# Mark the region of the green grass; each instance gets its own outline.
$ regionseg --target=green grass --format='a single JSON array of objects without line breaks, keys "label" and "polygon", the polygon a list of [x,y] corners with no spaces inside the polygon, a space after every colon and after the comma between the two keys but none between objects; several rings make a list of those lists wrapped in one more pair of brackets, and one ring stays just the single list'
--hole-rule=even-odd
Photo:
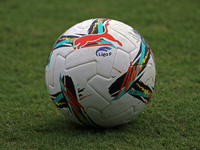
[{"label": "green grass", "polygon": [[[125,0],[121,1],[113,0],[108,1],[104,0],[100,1],[81,1],[76,0],[70,1],[63,0],[57,1],[52,1],[42,0],[38,1],[22,0],[0,0],[0,103],[0,149],[112,149],[200,149],[200,49],[200,36],[199,31],[200,17],[200,4],[198,0],[175,0],[162,1],[156,0],[148,1]],[[157,76],[157,82],[154,94],[151,101],[142,113],[135,119],[126,125],[104,130],[90,129],[78,126],[65,119],[52,103],[48,95],[45,82],[44,73],[47,57],[52,46],[58,37],[67,29],[73,25],[84,20],[99,17],[103,17],[115,19],[126,23],[138,30],[148,42],[152,49],[156,58]]]}]

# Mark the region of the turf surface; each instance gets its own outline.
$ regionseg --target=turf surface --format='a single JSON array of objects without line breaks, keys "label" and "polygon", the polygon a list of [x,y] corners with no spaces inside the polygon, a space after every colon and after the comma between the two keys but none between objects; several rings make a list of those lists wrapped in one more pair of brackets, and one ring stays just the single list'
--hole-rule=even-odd
[{"label": "turf surface", "polygon": [[[106,0],[98,1],[85,0],[81,1],[76,0],[70,1],[63,0],[57,1],[52,1],[42,0],[38,1],[22,0],[0,0],[0,86],[0,149],[200,149],[200,59],[200,36],[199,32],[200,26],[200,2],[197,0],[173,0],[163,1],[155,0],[149,1],[145,0],[135,1],[126,0],[120,1],[113,0],[107,1]],[[103,17],[118,20],[130,25],[140,32],[148,42],[152,49],[156,58],[157,76],[157,82],[154,94],[151,101],[145,109],[136,119],[125,125],[109,129],[102,130],[90,129],[75,125],[66,119],[57,110],[49,98],[45,83],[44,74],[44,70],[49,52],[53,44],[60,35],[67,29],[73,25],[84,20],[99,17]]]}]

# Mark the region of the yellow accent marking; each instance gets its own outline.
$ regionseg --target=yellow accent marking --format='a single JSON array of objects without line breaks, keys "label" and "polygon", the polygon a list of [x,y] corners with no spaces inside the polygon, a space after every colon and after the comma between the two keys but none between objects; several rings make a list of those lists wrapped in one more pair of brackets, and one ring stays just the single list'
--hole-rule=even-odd
[{"label": "yellow accent marking", "polygon": [[66,104],[66,102],[58,102],[57,101],[56,106],[60,106],[61,105]]},{"label": "yellow accent marking", "polygon": [[137,83],[136,83],[141,90],[142,88],[142,92],[143,90],[145,94],[150,94],[151,92],[150,91],[145,89]]},{"label": "yellow accent marking", "polygon": [[92,34],[94,32],[95,28],[99,23],[99,19],[98,22],[96,22],[91,33]]},{"label": "yellow accent marking", "polygon": [[146,62],[147,57],[149,53],[149,50],[146,54],[146,55],[142,61],[142,64]]},{"label": "yellow accent marking", "polygon": [[71,38],[64,37],[58,40],[61,40],[59,41],[64,40],[71,40]]}]

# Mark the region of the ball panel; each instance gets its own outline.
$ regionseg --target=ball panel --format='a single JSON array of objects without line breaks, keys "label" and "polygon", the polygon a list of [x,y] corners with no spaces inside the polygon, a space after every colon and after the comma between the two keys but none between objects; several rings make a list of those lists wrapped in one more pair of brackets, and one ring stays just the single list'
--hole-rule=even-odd
[{"label": "ball panel", "polygon": [[103,48],[99,48],[96,50],[96,54],[97,68],[97,74],[106,78],[110,78],[113,65],[115,60],[117,49],[113,47],[112,48],[104,47]]},{"label": "ball panel", "polygon": [[127,71],[130,64],[130,59],[129,54],[124,51],[120,49],[117,49],[117,51],[114,64],[113,65],[111,75],[112,78],[117,78]]},{"label": "ball panel", "polygon": [[59,73],[63,71],[64,66],[65,58],[61,57],[63,56],[57,55],[53,58],[52,63],[54,60],[54,64],[50,65],[49,72],[47,75],[48,77],[47,76],[49,83],[48,81],[49,85],[49,92],[50,94],[54,94],[60,91],[60,89],[59,80],[58,80],[60,75]]},{"label": "ball panel", "polygon": [[95,59],[94,50],[91,48],[83,48],[80,50],[74,50],[72,54],[71,52],[67,57],[65,61],[65,68],[66,70],[72,68],[73,68],[80,65],[91,62],[95,62],[96,61]]},{"label": "ball panel", "polygon": [[127,93],[128,94],[123,95],[123,97],[122,97],[118,100],[113,100],[110,104],[110,105],[105,108],[102,112],[102,118],[105,119],[106,119],[117,116],[123,113],[124,111],[125,113],[128,109],[133,107],[133,108],[141,101],[136,98],[132,96]]},{"label": "ball panel", "polygon": [[73,50],[73,48],[72,47],[68,47],[66,48],[62,47],[55,50],[52,50],[50,53],[48,64],[46,66],[45,70],[45,74],[46,84],[50,94],[54,94],[60,90],[58,82],[59,76],[59,72],[62,72],[65,67],[65,62],[67,55],[69,55]]},{"label": "ball panel", "polygon": [[86,111],[88,107],[92,107],[98,110],[101,110],[105,108],[105,107],[110,104],[95,90],[94,90],[92,86],[90,86],[89,81],[95,77],[97,73],[96,68],[97,67],[96,62],[88,62],[88,63],[80,65],[79,65],[68,70],[63,71],[62,74],[64,75],[66,74],[71,77],[74,83],[74,86],[76,90],[76,94],[79,102],[84,108]]},{"label": "ball panel", "polygon": [[98,111],[92,108],[89,108],[87,112],[87,113],[90,117],[93,121],[94,120],[96,121],[94,122],[102,127],[111,127],[116,126],[129,122],[132,118],[133,115],[134,117],[134,108],[132,107],[130,108],[126,111],[116,116],[105,119],[104,120],[101,116],[101,112]]},{"label": "ball panel", "polygon": [[144,109],[146,106],[146,104],[140,101],[135,108],[135,113],[139,113],[138,114],[143,110],[144,110]]},{"label": "ball panel", "polygon": [[140,47],[140,41],[141,41],[133,31],[133,28],[123,23],[121,23],[117,21],[113,21],[112,26],[110,27],[115,33],[118,38],[119,36],[119,40],[122,41],[123,45],[123,46],[119,48],[121,48],[127,52],[129,53],[136,49]]}]

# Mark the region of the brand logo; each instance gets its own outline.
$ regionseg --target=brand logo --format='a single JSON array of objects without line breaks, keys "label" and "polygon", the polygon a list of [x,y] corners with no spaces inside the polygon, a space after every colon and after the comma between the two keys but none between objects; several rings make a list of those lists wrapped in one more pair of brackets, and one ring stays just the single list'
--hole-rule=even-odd
[{"label": "brand logo", "polygon": [[105,32],[100,34],[92,34],[86,35],[77,39],[75,39],[74,44],[75,47],[73,48],[78,49],[83,48],[88,44],[99,42],[102,41],[99,39],[105,38],[111,41],[116,42],[121,46],[122,46],[122,43],[117,40],[111,35],[108,32],[107,25],[108,27],[109,23],[106,23],[105,26]]},{"label": "brand logo", "polygon": [[101,48],[97,49],[96,54],[96,56],[103,56],[101,57],[111,56],[112,54],[112,52],[109,52],[107,51],[113,49],[110,47],[99,47]]}]

